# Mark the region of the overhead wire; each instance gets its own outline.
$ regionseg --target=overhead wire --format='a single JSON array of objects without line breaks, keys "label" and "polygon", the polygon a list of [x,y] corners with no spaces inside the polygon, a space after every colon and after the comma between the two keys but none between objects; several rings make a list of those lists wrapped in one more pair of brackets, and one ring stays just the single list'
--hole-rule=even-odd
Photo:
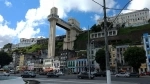
[{"label": "overhead wire", "polygon": [[119,13],[112,22],[110,26],[109,24],[109,27],[107,27],[108,29],[107,30],[110,28],[119,16],[123,10],[132,0],[131,0],[126,4],[125,5],[121,10]]},{"label": "overhead wire", "polygon": [[[109,29],[113,24],[113,22],[117,21],[116,20],[122,12],[123,10],[127,10],[138,11],[142,11],[140,10],[129,9],[125,9],[126,7],[132,0],[131,0],[126,4],[125,5],[122,9],[112,8],[106,7],[106,9],[118,10],[122,10],[118,13],[120,14],[117,14],[117,15],[110,25],[108,26],[110,27],[106,27]],[[92,0],[92,1],[101,6],[104,7],[104,6],[94,0]]]}]

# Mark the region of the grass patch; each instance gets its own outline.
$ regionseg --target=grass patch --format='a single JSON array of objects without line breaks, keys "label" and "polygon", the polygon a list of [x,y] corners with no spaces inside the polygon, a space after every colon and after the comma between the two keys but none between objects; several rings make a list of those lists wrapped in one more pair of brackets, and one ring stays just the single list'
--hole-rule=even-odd
[{"label": "grass patch", "polygon": [[129,34],[133,32],[140,31],[138,30],[150,29],[150,24],[145,24],[147,25],[144,25],[136,27],[132,27],[124,28],[120,28],[118,31],[118,35],[124,35]]}]

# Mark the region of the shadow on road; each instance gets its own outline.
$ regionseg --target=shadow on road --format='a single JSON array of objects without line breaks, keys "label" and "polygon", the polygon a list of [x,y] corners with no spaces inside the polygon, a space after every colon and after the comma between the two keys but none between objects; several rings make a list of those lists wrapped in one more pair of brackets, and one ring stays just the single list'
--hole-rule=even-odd
[{"label": "shadow on road", "polygon": [[40,84],[40,82],[36,80],[24,80],[25,82],[25,84]]}]

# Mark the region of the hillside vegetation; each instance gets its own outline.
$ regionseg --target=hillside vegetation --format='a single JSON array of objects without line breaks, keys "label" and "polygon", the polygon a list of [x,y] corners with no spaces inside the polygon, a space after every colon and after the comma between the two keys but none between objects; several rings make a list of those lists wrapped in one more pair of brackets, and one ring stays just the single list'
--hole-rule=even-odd
[{"label": "hillside vegetation", "polygon": [[[118,29],[118,35],[113,37],[109,37],[111,38],[116,39],[120,38],[118,39],[122,40],[114,45],[121,44],[132,43],[141,42],[141,38],[144,32],[145,33],[150,33],[150,24],[145,24],[147,25],[144,25],[136,27],[121,28]],[[87,32],[85,33],[83,33],[76,37],[78,38],[76,39],[74,49],[77,50],[85,50],[87,47],[88,37]],[[92,27],[96,27],[95,30],[97,27],[95,25],[91,27],[91,29],[95,29]],[[104,38],[96,38],[102,40],[104,41]],[[91,32],[95,32],[94,30]]]},{"label": "hillside vegetation", "polygon": [[[146,25],[135,27],[122,28],[118,29],[118,35],[113,37],[110,37],[109,38],[110,41],[110,38],[116,39],[117,38],[118,40],[118,37],[121,41],[116,44],[123,44],[137,42],[135,41],[141,42],[141,38],[144,32],[145,33],[150,33],[150,24],[146,24]],[[20,53],[27,53],[38,52],[38,50],[41,50],[48,49],[48,41],[47,43],[41,44],[35,44],[31,46],[22,48],[19,48],[13,51],[9,51],[9,53],[11,53],[15,51],[15,52]],[[74,46],[74,50],[86,50],[87,48],[88,36],[88,32],[86,31],[82,33],[76,37],[77,39],[75,41]],[[56,41],[55,48],[56,46],[56,55],[60,54],[58,52],[62,50],[63,48],[63,41]],[[91,27],[91,31],[89,32],[97,32],[94,30],[93,29],[99,30],[97,29],[101,27],[95,25],[95,24]],[[5,45],[4,45],[3,49],[7,48],[11,48],[10,46],[13,44],[9,43]],[[104,38],[97,38],[99,39],[104,41]]]}]

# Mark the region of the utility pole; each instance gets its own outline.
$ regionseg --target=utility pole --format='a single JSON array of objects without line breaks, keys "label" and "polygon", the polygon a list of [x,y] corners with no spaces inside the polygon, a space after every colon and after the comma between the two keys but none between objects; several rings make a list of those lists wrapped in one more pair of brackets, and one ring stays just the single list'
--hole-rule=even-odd
[{"label": "utility pole", "polygon": [[108,42],[108,36],[106,35],[108,35],[107,31],[108,33],[107,29],[108,30],[107,26],[107,22],[106,11],[106,4],[105,0],[103,0],[103,3],[104,7],[103,5],[104,17],[104,28],[105,42],[105,53],[106,61],[106,65],[107,79],[107,84],[111,84],[111,79],[110,68],[109,59],[109,55]]}]

